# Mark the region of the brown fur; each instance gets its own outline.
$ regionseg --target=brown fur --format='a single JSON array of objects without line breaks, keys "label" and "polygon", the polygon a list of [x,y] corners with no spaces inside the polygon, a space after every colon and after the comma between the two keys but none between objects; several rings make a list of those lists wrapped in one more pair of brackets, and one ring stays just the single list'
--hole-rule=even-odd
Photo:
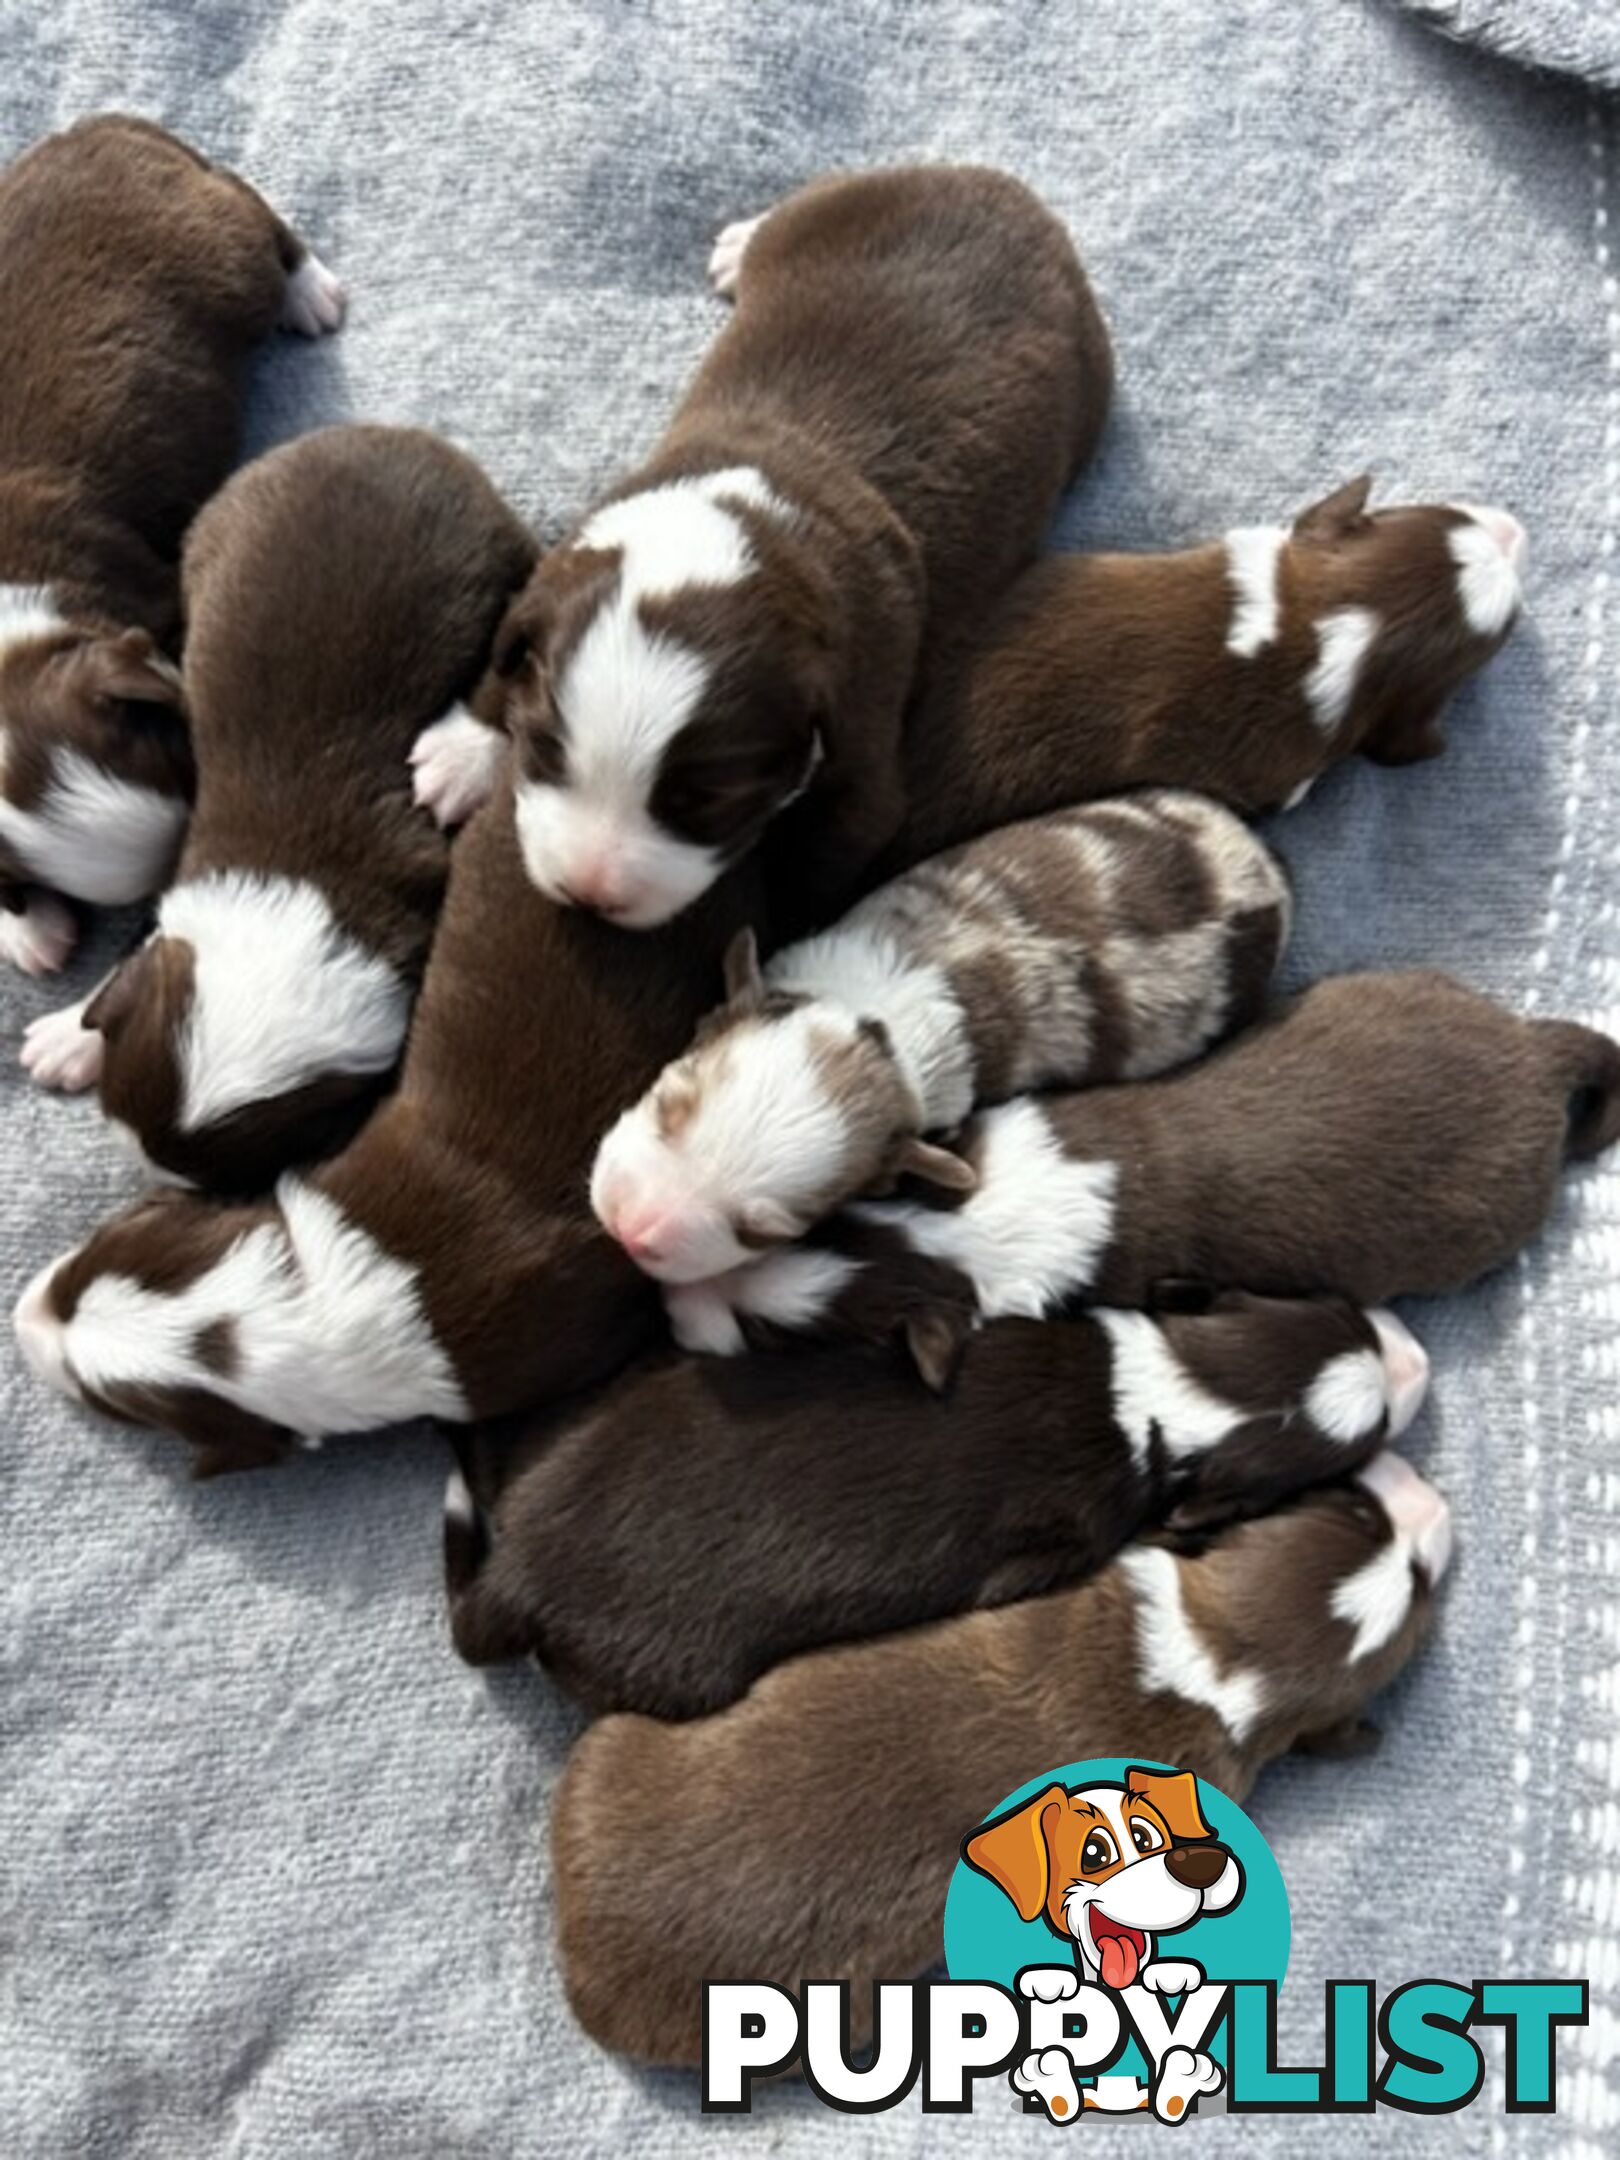
[{"label": "brown fur", "polygon": [[699,2060],[702,1982],[748,1978],[796,1988],[805,1977],[849,1980],[856,2043],[870,2031],[870,1983],[912,1977],[938,1958],[944,1893],[961,1839],[1022,1782],[1063,1761],[1120,1755],[1171,1762],[1241,1801],[1266,1763],[1316,1733],[1341,1728],[1408,1661],[1427,1630],[1432,1600],[1421,1574],[1407,1621],[1383,1649],[1349,1666],[1350,1629],[1329,1612],[1332,1589],[1389,1538],[1389,1519],[1369,1494],[1347,1487],[1228,1532],[1201,1554],[1180,1560],[1183,1602],[1222,1671],[1251,1664],[1266,1675],[1267,1714],[1241,1747],[1209,1708],[1139,1687],[1131,1584],[1116,1566],[1086,1586],[779,1665],[727,1712],[686,1725],[626,1715],[599,1722],[576,1747],[558,1789],[551,1828],[559,1945],[571,2006],[593,2039],[644,2061],[683,2065]]}]

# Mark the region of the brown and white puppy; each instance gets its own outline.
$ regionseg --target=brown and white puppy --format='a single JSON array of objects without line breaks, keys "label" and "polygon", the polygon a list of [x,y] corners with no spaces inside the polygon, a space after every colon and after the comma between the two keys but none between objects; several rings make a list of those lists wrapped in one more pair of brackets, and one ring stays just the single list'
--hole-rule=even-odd
[{"label": "brown and white puppy", "polygon": [[33,1023],[22,1056],[38,1080],[88,1084],[99,1056],[102,1107],[162,1175],[220,1190],[262,1190],[283,1167],[329,1152],[352,1134],[396,1067],[443,891],[449,847],[413,802],[408,756],[425,723],[466,698],[480,681],[503,610],[536,558],[533,540],[474,462],[433,436],[414,430],[346,426],[311,434],[258,460],[230,481],[196,521],[185,549],[186,695],[198,768],[197,800],[175,882],[158,902],[154,933],[84,1004]]},{"label": "brown and white puppy", "polygon": [[729,1278],[665,1292],[678,1338],[689,1348],[736,1352],[755,1331],[907,1338],[932,1385],[949,1377],[948,1318],[1040,1317],[1084,1301],[1140,1307],[1229,1285],[1285,1297],[1331,1292],[1368,1304],[1456,1290],[1510,1258],[1542,1228],[1567,1161],[1595,1155],[1620,1136],[1620,1044],[1578,1024],[1521,1019],[1442,974],[1357,974],[1325,980],[1198,1066],[1150,1083],[1014,1101],[973,1121],[958,1145],[976,1173],[976,1190],[946,1205],[872,1202],[836,1219],[806,1245],[775,1252]]},{"label": "brown and white puppy", "polygon": [[26,1358],[50,1384],[112,1416],[174,1432],[193,1444],[198,1475],[274,1462],[301,1442],[430,1415],[457,1422],[521,1409],[604,1381],[662,1332],[656,1288],[597,1227],[588,1207],[587,1172],[604,1120],[641,1091],[701,1016],[728,942],[763,906],[753,865],[744,865],[672,926],[630,939],[592,915],[546,902],[525,876],[509,791],[500,791],[460,838],[397,1084],[343,1152],[304,1175],[286,1174],[266,1204],[226,1207],[174,1191],[146,1198],[36,1275],[17,1305],[16,1332]]},{"label": "brown and white puppy", "polygon": [[1392,765],[1437,755],[1445,745],[1439,718],[1451,696],[1500,649],[1518,616],[1527,545],[1522,527],[1507,511],[1464,504],[1365,508],[1370,482],[1361,478],[1281,526],[1241,528],[1204,547],[1166,554],[1057,555],[1040,562],[1014,584],[954,676],[918,707],[908,724],[906,859],[970,831],[1149,784],[1194,787],[1248,814],[1293,805],[1325,771],[1356,753]]},{"label": "brown and white puppy", "polygon": [[336,280],[252,188],[149,122],[104,115],[41,142],[0,175],[0,950],[30,973],[59,968],[75,943],[76,921],[57,894],[96,904],[125,904],[158,890],[175,861],[193,780],[173,655],[179,628],[178,556],[186,525],[225,477],[237,453],[246,360],[278,323],[313,337],[338,327],[344,299]]},{"label": "brown and white puppy", "polygon": [[911,1978],[938,1959],[946,1882],[963,1837],[1029,1777],[1071,1759],[1123,1756],[1172,1763],[1242,1801],[1266,1763],[1297,1746],[1353,1746],[1355,1721],[1420,1646],[1451,1548],[1447,1505],[1399,1457],[1383,1453],[1349,1484],[1306,1496],[1286,1511],[1228,1529],[1195,1556],[1137,1544],[1086,1586],[795,1659],[772,1670],[729,1710],[689,1724],[624,1714],[599,1721],[574,1748],[558,1788],[551,1827],[559,1948],[572,2009],[598,2043],[651,2063],[694,2064],[700,2059],[703,1981],[740,1975],[797,1989],[805,1976],[849,1981],[854,2044],[871,2035],[871,1983]]},{"label": "brown and white puppy", "polygon": [[534,1652],[591,1708],[688,1718],[723,1707],[784,1657],[1044,1591],[1094,1572],[1146,1527],[1167,1517],[1184,1528],[1266,1510],[1304,1487],[1341,1477],[1408,1426],[1426,1394],[1428,1358],[1397,1318],[1337,1301],[1283,1302],[1230,1292],[1197,1316],[1106,1312],[1061,1324],[1005,1320],[986,1330],[949,1405],[922,1391],[894,1362],[862,1349],[827,1350],[812,1360],[756,1359],[727,1364],[663,1354],[573,1410],[463,1437],[445,1505],[446,1580],[455,1646],[476,1665]]},{"label": "brown and white puppy", "polygon": [[777,954],[761,975],[750,936],[727,958],[727,1003],[705,1020],[692,1044],[605,1136],[592,1175],[596,1215],[644,1270],[666,1282],[693,1282],[746,1264],[758,1250],[790,1241],[856,1194],[889,1191],[903,1173],[958,1191],[972,1187],[962,1158],[922,1137],[955,1131],[976,1106],[1043,1088],[1145,1077],[1181,1063],[1259,1013],[1290,922],[1290,890],[1277,860],[1234,814],[1199,796],[1162,790],[1029,820],[937,857],[866,897],[838,925]]},{"label": "brown and white puppy", "polygon": [[1066,232],[1019,182],[982,168],[920,167],[821,180],[720,241],[715,276],[738,302],[654,454],[546,558],[511,617],[500,654],[517,759],[517,824],[529,873],[539,890],[638,930],[666,921],[696,898],[792,804],[784,882],[808,920],[824,919],[901,822],[901,713],[949,647],[972,636],[998,592],[1035,554],[1061,492],[1095,444],[1112,390],[1109,340]]}]

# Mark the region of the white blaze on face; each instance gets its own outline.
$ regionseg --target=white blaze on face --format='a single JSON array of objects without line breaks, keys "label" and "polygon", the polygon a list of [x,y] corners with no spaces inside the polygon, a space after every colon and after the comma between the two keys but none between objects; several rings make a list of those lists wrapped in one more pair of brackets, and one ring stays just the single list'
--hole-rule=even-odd
[{"label": "white blaze on face", "polygon": [[558,785],[520,776],[516,789],[517,830],[529,877],[551,899],[591,906],[625,928],[650,928],[669,919],[697,899],[724,867],[720,854],[665,830],[652,815],[651,800],[666,753],[703,701],[711,670],[701,654],[645,624],[640,604],[691,589],[735,586],[758,568],[739,503],[784,518],[790,512],[756,469],[741,467],[669,483],[606,506],[586,523],[574,546],[621,552],[618,580],[563,667],[553,690],[565,740],[566,774]]},{"label": "white blaze on face", "polygon": [[1482,638],[1497,638],[1508,628],[1522,603],[1522,576],[1528,560],[1528,539],[1522,524],[1504,509],[1458,502],[1451,506],[1469,522],[1452,528],[1447,537],[1450,554],[1456,566],[1459,601],[1471,632]]},{"label": "white blaze on face", "polygon": [[1430,1359],[1420,1343],[1393,1313],[1378,1309],[1368,1314],[1378,1338],[1378,1348],[1347,1351],[1325,1363],[1307,1390],[1305,1408],[1313,1423],[1327,1438],[1353,1444],[1370,1436],[1387,1417],[1387,1436],[1394,1439],[1410,1425],[1427,1395]]},{"label": "white blaze on face", "polygon": [[1392,1641],[1408,1617],[1414,1594],[1414,1562],[1423,1569],[1431,1586],[1439,1582],[1449,1564],[1452,1548],[1451,1510],[1442,1495],[1396,1454],[1384,1450],[1358,1472],[1358,1481],[1377,1497],[1390,1521],[1392,1537],[1371,1559],[1336,1587],[1330,1604],[1333,1615],[1356,1630],[1347,1661],[1354,1664]]},{"label": "white blaze on face", "polygon": [[696,1091],[690,1109],[668,1135],[661,1129],[656,1088],[622,1116],[601,1144],[592,1173],[591,1201],[598,1218],[646,1272],[669,1283],[690,1283],[741,1267],[758,1251],[737,1235],[740,1225],[758,1240],[796,1237],[823,1211],[822,1195],[836,1185],[847,1138],[844,1118],[822,1079],[816,1051],[830,1040],[855,1041],[859,1031],[854,1017],[817,1004],[758,1025],[744,1022],[732,1036],[695,1055]]}]

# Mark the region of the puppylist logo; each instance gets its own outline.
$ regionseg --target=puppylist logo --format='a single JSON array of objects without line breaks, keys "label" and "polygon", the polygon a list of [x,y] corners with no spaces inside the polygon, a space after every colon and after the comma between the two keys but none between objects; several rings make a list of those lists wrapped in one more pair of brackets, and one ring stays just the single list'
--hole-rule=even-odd
[{"label": "puppylist logo", "polygon": [[1379,1997],[1373,1979],[1328,1982],[1320,2063],[1306,2068],[1278,2064],[1276,2007],[1291,1940],[1287,1892],[1269,1847],[1237,1804],[1188,1772],[1116,1759],[1071,1764],[1023,1787],[963,1838],[944,1913],[947,1980],[877,1986],[870,2048],[852,2051],[849,1984],[806,1980],[797,1993],[767,1983],[709,1983],[704,1990],[703,2106],[706,2112],[747,2111],[754,2081],[799,2066],[824,2103],[850,2113],[887,2110],[920,2085],[925,2112],[966,2112],[998,2087],[1060,2127],[1089,2113],[1146,2114],[1175,2127],[1209,2101],[1233,2113],[1452,2113],[1477,2101],[1487,2080],[1480,2028],[1505,2030],[1502,2106],[1511,2114],[1555,2110],[1557,2028],[1588,2022],[1585,1981],[1413,1979]]}]

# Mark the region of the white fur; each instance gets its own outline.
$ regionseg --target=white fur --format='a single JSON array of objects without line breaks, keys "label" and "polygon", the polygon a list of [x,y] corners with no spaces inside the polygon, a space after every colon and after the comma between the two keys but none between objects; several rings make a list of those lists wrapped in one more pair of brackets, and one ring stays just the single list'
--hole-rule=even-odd
[{"label": "white fur", "polygon": [[84,1092],[99,1080],[105,1040],[97,1030],[84,1027],[82,1018],[88,1000],[82,1000],[70,1006],[35,1018],[26,1028],[19,1056],[23,1068],[37,1085],[61,1089],[68,1093]]},{"label": "white fur", "polygon": [[77,927],[71,911],[48,892],[30,891],[21,910],[0,909],[0,956],[25,974],[35,976],[58,972],[70,956],[77,941]]},{"label": "white fur", "polygon": [[1298,784],[1283,801],[1281,808],[1284,812],[1290,811],[1301,805],[1309,795],[1314,787],[1319,776],[1311,776]]},{"label": "white fur", "polygon": [[1372,1348],[1345,1352],[1329,1360],[1314,1377],[1306,1393],[1305,1408],[1313,1424],[1329,1439],[1346,1443],[1358,1442],[1377,1430],[1388,1409],[1386,1375],[1382,1358]]},{"label": "white fur", "polygon": [[1179,1563],[1171,1553],[1160,1548],[1136,1547],[1122,1554],[1118,1563],[1134,1593],[1138,1678],[1146,1693],[1167,1692],[1214,1712],[1240,1747],[1264,1711],[1265,1683],[1261,1673],[1239,1667],[1223,1675],[1187,1613],[1182,1595]]},{"label": "white fur", "polygon": [[49,637],[67,627],[50,587],[0,582],[0,654],[43,637]]},{"label": "white fur", "polygon": [[1408,1617],[1414,1593],[1413,1562],[1423,1566],[1431,1585],[1441,1580],[1451,1555],[1450,1511],[1441,1495],[1398,1456],[1384,1450],[1358,1473],[1359,1481],[1379,1499],[1391,1523],[1392,1537],[1369,1561],[1335,1588],[1330,1611],[1356,1630],[1347,1661],[1354,1664],[1390,1642]]},{"label": "white fur", "polygon": [[1430,1359],[1422,1344],[1396,1315],[1385,1308],[1374,1308],[1367,1313],[1379,1340],[1389,1412],[1388,1438],[1400,1437],[1414,1419],[1427,1396],[1430,1373]]},{"label": "white fur", "polygon": [[[280,1220],[249,1227],[212,1268],[178,1293],[157,1293],[128,1276],[106,1274],[89,1283],[70,1322],[58,1322],[44,1310],[44,1293],[54,1262],[26,1290],[15,1315],[19,1342],[33,1369],[65,1393],[133,1386],[198,1388],[310,1439],[387,1425],[415,1415],[465,1421],[469,1409],[449,1361],[436,1341],[421,1306],[415,1270],[388,1254],[326,1195],[290,1176],[277,1187]],[[194,1354],[198,1331],[223,1318],[235,1322],[236,1369],[228,1378],[213,1371]]]},{"label": "white fur", "polygon": [[476,1523],[478,1511],[461,1471],[457,1468],[450,1473],[445,1492],[443,1510],[446,1517],[465,1527],[471,1527]]},{"label": "white fur", "polygon": [[158,910],[158,934],[186,940],[195,953],[193,997],[177,1049],[181,1073],[180,1130],[196,1131],[248,1103],[278,1095],[330,1072],[369,1074],[387,1071],[399,1054],[409,1018],[410,991],[394,969],[339,928],[323,892],[305,881],[252,872],[227,870],[178,886],[165,895]]},{"label": "white fur", "polygon": [[1155,1426],[1167,1453],[1175,1459],[1207,1452],[1244,1422],[1244,1413],[1217,1398],[1198,1384],[1180,1363],[1159,1325],[1147,1314],[1100,1309],[1091,1316],[1107,1335],[1112,1347],[1111,1392],[1114,1417],[1129,1445],[1137,1469],[1147,1472]]},{"label": "white fur", "polygon": [[333,332],[342,324],[346,308],[346,293],[340,281],[313,252],[309,250],[287,278],[280,321],[283,327],[310,338]]},{"label": "white fur", "polygon": [[1318,656],[1304,682],[1304,693],[1313,723],[1329,738],[1341,727],[1350,710],[1362,666],[1377,637],[1380,620],[1372,610],[1351,605],[1324,616],[1316,625]]},{"label": "white fur", "polygon": [[[189,814],[186,802],[118,777],[63,743],[51,749],[51,778],[36,808],[22,809],[0,792],[0,836],[30,877],[62,893],[99,905],[122,905],[145,897],[161,885],[174,859]],[[0,726],[0,791],[4,789],[7,752],[5,730]]]},{"label": "white fur", "polygon": [[1227,575],[1233,591],[1233,607],[1225,642],[1226,650],[1238,658],[1251,658],[1277,640],[1280,620],[1279,568],[1281,555],[1289,536],[1282,526],[1236,528],[1226,535]]},{"label": "white fur", "polygon": [[1021,1099],[986,1114],[980,1122],[979,1185],[960,1207],[936,1211],[903,1203],[867,1203],[854,1212],[900,1227],[913,1249],[956,1266],[972,1280],[982,1317],[1043,1317],[1090,1289],[1112,1236],[1120,1166],[1108,1161],[1076,1161],[1067,1157],[1037,1103]]},{"label": "white fur", "polygon": [[666,751],[700,705],[710,674],[703,656],[662,632],[648,630],[639,603],[690,589],[733,586],[758,567],[739,503],[783,519],[792,513],[755,468],[739,467],[679,480],[605,506],[585,523],[574,546],[622,551],[617,585],[581,638],[554,687],[568,754],[566,780],[559,786],[521,779],[516,788],[517,829],[530,879],[552,899],[579,899],[628,928],[649,928],[679,913],[706,889],[722,867],[718,854],[669,834],[653,820],[648,805]]},{"label": "white fur", "polygon": [[462,825],[495,791],[507,745],[505,733],[481,722],[460,702],[418,736],[408,757],[413,774],[413,797],[418,806],[428,810],[441,829]]},{"label": "white fur", "polygon": [[750,242],[764,220],[762,214],[749,219],[734,222],[723,228],[717,237],[708,261],[708,275],[714,291],[721,297],[729,298],[735,295],[743,261]]},{"label": "white fur", "polygon": [[946,1130],[960,1123],[973,1107],[974,1068],[965,1015],[941,966],[911,958],[882,924],[890,901],[887,887],[860,903],[835,927],[783,950],[763,970],[768,987],[812,996],[847,1015],[880,1016],[890,1035],[898,1065],[920,1108],[919,1130]]},{"label": "white fur", "polygon": [[1528,547],[1522,527],[1508,513],[1461,502],[1453,506],[1471,522],[1449,529],[1448,548],[1456,567],[1459,599],[1470,629],[1481,638],[1496,638],[1506,630],[1520,607],[1522,596],[1521,571]]},{"label": "white fur", "polygon": [[754,1317],[793,1331],[811,1331],[861,1269],[861,1264],[848,1256],[791,1244],[727,1273],[689,1284],[668,1286],[663,1295],[675,1341],[687,1351],[722,1356],[740,1355],[747,1347],[738,1316]]}]

